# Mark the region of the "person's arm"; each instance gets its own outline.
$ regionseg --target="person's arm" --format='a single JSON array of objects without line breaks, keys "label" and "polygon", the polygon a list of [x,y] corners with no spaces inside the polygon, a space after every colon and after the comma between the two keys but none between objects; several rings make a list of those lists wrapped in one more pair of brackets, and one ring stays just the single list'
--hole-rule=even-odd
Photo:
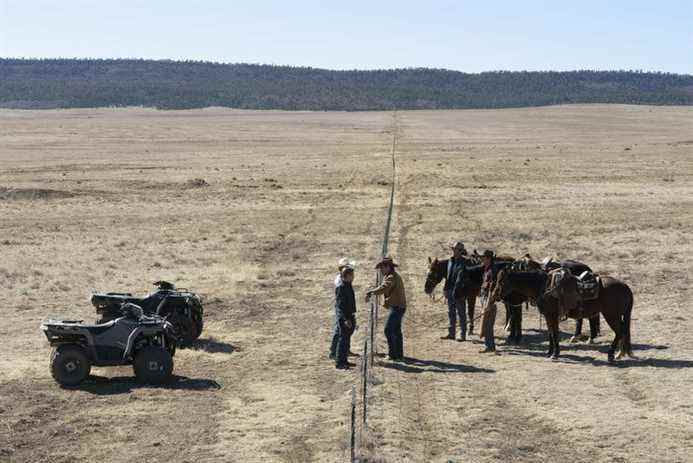
[{"label": "person's arm", "polygon": [[367,292],[370,295],[379,295],[383,294],[391,289],[394,283],[394,275],[387,275],[384,279],[381,285]]},{"label": "person's arm", "polygon": [[336,300],[335,304],[336,308],[336,312],[338,319],[345,318],[346,309],[345,300],[345,289],[344,285],[338,285],[335,290]]}]

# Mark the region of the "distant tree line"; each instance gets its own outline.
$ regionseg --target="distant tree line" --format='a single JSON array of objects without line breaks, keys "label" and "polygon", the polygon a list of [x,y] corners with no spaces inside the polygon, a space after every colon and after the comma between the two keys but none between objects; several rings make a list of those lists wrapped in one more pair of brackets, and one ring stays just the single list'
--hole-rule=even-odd
[{"label": "distant tree line", "polygon": [[27,108],[58,108],[124,106],[142,106],[166,109],[177,109],[219,106],[249,109],[322,110],[350,110],[497,108],[535,106],[570,103],[609,103],[675,105],[693,105],[693,75],[628,71],[512,72],[502,71],[471,74],[448,70],[423,68],[363,71],[336,71],[302,67],[246,64],[226,64],[192,61],[170,61],[126,59],[0,59],[0,107]]}]

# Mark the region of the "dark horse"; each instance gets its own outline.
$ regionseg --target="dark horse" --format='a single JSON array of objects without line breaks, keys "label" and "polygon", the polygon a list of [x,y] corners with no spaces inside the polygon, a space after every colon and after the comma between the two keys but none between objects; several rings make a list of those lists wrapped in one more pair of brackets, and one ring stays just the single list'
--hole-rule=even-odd
[{"label": "dark horse", "polygon": [[[480,265],[466,266],[464,275],[465,279],[463,287],[458,297],[466,300],[468,327],[468,333],[473,335],[475,305],[481,289],[483,275],[483,271]],[[430,295],[438,284],[447,277],[447,271],[449,259],[438,260],[437,258],[431,259],[429,256],[429,269],[427,273],[424,289],[425,293]]]},{"label": "dark horse", "polygon": [[632,356],[630,327],[633,302],[633,296],[630,289],[625,283],[610,277],[601,277],[599,297],[592,301],[582,301],[578,310],[579,297],[578,293],[577,278],[564,268],[548,273],[541,271],[510,271],[506,269],[498,274],[496,288],[492,297],[497,300],[502,299],[504,295],[514,292],[518,292],[537,302],[537,307],[545,318],[548,326],[549,344],[548,356],[557,359],[560,353],[559,336],[559,323],[561,315],[565,313],[571,318],[588,318],[600,312],[616,335],[608,351],[608,361],[613,362],[616,348],[620,347],[619,358],[625,355]]},{"label": "dark horse", "polygon": [[[592,269],[587,265],[581,262],[569,259],[560,261],[549,260],[549,262],[543,265],[533,260],[529,254],[525,254],[524,259],[527,264],[528,270],[543,270],[547,272],[561,268],[567,269],[573,275],[577,277],[587,271],[592,273]],[[588,318],[590,331],[589,339],[591,344],[600,334],[600,315],[597,313]],[[571,343],[579,340],[582,335],[583,318],[577,318],[576,322],[574,334],[570,340]]]},{"label": "dark horse", "polygon": [[[459,296],[467,301],[468,334],[473,334],[474,322],[475,304],[481,289],[484,271],[482,266],[472,259],[466,259],[471,265],[467,266],[464,274],[465,280]],[[509,314],[511,331],[507,341],[519,343],[522,336],[521,322],[522,312],[522,303],[527,300],[522,294],[512,293],[503,301]],[[447,277],[448,259],[439,260],[429,258],[429,269],[427,273],[424,288],[425,293],[430,295],[438,284]],[[493,264],[503,267],[511,264],[512,258],[497,259]]]}]

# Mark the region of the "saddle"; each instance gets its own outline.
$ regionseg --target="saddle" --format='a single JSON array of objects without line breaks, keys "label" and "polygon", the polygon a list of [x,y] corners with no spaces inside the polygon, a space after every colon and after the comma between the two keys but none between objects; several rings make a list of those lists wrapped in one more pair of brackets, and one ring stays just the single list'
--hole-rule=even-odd
[{"label": "saddle", "polygon": [[599,276],[590,271],[586,271],[577,277],[578,294],[582,302],[595,300],[599,297],[599,293],[601,284]]}]

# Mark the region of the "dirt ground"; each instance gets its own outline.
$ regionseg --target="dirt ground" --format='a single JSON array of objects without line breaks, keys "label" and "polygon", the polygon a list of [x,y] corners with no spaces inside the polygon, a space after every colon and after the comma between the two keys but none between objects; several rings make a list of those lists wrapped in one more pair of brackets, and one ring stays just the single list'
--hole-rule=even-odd
[{"label": "dirt ground", "polygon": [[[693,461],[693,349],[690,310],[693,234],[693,108],[595,105],[503,110],[340,113],[262,112],[215,109],[167,112],[143,109],[0,111],[0,284],[3,300],[0,361],[0,461],[27,462],[147,461],[322,462],[347,461],[347,411],[356,373],[335,370],[327,355],[332,319],[332,284],[337,260],[346,254],[356,260],[360,326],[353,343],[360,348],[366,325],[363,291],[374,278],[372,266],[379,253],[390,186],[390,153],[393,129],[398,131],[396,199],[391,247],[407,286],[410,305],[404,322],[406,364],[378,360],[370,405],[370,448],[373,461],[470,462],[510,461],[669,462]],[[628,283],[635,293],[633,341],[637,359],[607,365],[606,349],[613,336],[605,323],[597,345],[567,343],[574,322],[563,322],[563,356],[558,362],[545,359],[545,329],[533,307],[524,313],[525,344],[505,347],[501,315],[496,326],[500,355],[481,354],[477,336],[464,343],[441,341],[448,319],[439,292],[434,303],[422,292],[427,256],[447,257],[449,241],[463,239],[470,249],[492,248],[504,254],[575,258]],[[199,292],[205,299],[206,330],[195,347],[175,354],[176,382],[161,388],[135,384],[130,368],[93,369],[93,378],[76,390],[59,388],[48,371],[49,347],[38,326],[47,317],[96,318],[88,299],[92,290],[146,291],[156,279],[168,279]]]}]

